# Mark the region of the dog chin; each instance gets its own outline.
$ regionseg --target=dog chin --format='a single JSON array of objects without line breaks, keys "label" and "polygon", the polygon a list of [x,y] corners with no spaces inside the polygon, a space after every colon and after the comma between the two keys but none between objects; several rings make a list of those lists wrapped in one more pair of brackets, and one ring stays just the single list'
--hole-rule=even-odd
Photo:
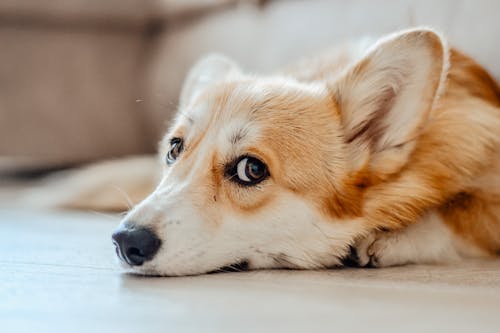
[{"label": "dog chin", "polygon": [[167,274],[161,274],[157,271],[155,267],[153,267],[148,263],[144,264],[140,266],[134,266],[130,265],[121,259],[117,257],[117,263],[119,267],[122,271],[123,272],[127,274],[137,275],[148,276],[164,276]]},{"label": "dog chin", "polygon": [[222,265],[220,267],[209,269],[193,269],[187,268],[174,270],[167,268],[159,268],[151,262],[146,263],[140,266],[132,266],[120,259],[117,259],[120,267],[124,273],[135,275],[148,276],[162,276],[166,277],[191,276],[206,274],[227,273],[232,272],[242,272],[252,270],[250,262],[246,260],[239,261],[232,264]]}]

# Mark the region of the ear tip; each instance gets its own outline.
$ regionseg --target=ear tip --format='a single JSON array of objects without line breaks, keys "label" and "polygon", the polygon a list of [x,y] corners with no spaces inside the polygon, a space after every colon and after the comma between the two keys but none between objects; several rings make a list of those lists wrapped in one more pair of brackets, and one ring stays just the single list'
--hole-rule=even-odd
[{"label": "ear tip", "polygon": [[419,27],[414,27],[406,29],[401,32],[402,34],[407,33],[413,33],[417,35],[428,36],[430,36],[436,38],[442,38],[442,34],[438,29],[428,26],[417,26]]},{"label": "ear tip", "polygon": [[221,66],[225,67],[236,66],[235,62],[227,56],[220,53],[212,52],[214,53],[209,53],[204,55],[199,58],[195,66],[203,66],[209,64],[212,66]]},{"label": "ear tip", "polygon": [[447,75],[450,64],[450,49],[447,41],[442,32],[432,27],[426,26],[420,26],[397,32],[395,39],[401,38],[414,45],[427,49],[428,53],[433,59],[433,65],[437,71],[441,72],[436,96],[440,95],[443,89],[446,75]]},{"label": "ear tip", "polygon": [[415,27],[399,31],[382,40],[384,42],[391,44],[407,45],[412,48],[426,49],[428,53],[434,60],[436,65],[438,65],[444,69],[446,69],[449,57],[449,47],[445,38],[441,32],[435,28],[424,26]]},{"label": "ear tip", "polygon": [[445,38],[443,34],[438,30],[431,27],[424,26],[420,27],[416,27],[401,31],[398,33],[396,33],[396,37],[403,38],[416,43],[425,43],[429,45],[434,49],[444,52],[447,47],[447,43]]}]

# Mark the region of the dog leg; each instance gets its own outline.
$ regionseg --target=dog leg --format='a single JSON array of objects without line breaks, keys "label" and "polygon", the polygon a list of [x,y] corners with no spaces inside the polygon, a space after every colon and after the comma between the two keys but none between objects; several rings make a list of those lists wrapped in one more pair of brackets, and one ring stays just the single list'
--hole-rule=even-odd
[{"label": "dog leg", "polygon": [[454,235],[450,229],[445,225],[437,214],[431,213],[420,221],[401,230],[390,232],[375,232],[360,240],[355,245],[357,256],[357,264],[362,267],[383,267],[401,265],[412,263],[438,263],[454,262],[465,256],[481,256],[485,254],[471,244],[467,244]]}]

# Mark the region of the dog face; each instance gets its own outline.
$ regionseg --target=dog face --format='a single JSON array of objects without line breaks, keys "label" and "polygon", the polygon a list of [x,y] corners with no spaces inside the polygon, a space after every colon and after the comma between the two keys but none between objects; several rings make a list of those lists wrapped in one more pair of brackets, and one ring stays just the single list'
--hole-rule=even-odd
[{"label": "dog face", "polygon": [[374,228],[363,215],[364,194],[369,187],[382,185],[388,177],[395,174],[407,163],[414,145],[414,140],[437,96],[445,67],[446,53],[440,38],[433,32],[419,29],[388,37],[378,43],[340,76],[319,82],[299,82],[287,77],[254,77],[243,74],[235,64],[225,58],[214,56],[206,58],[193,68],[186,81],[180,100],[180,111],[172,127],[160,145],[160,159],[163,166],[163,178],[154,192],[131,211],[113,237],[124,266],[136,272],[147,274],[172,275],[200,274],[244,262],[250,269],[283,267],[308,269],[338,266],[355,239]]}]

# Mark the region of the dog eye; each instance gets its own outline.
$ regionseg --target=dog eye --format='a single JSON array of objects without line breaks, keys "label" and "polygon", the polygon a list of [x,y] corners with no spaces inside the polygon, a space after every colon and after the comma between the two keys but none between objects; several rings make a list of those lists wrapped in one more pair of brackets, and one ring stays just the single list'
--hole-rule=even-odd
[{"label": "dog eye", "polygon": [[235,180],[244,185],[255,185],[263,180],[269,175],[267,167],[265,164],[256,158],[248,156],[245,156],[240,159],[236,165],[235,169],[233,173]]},{"label": "dog eye", "polygon": [[169,166],[170,165],[175,162],[175,161],[183,150],[183,139],[179,138],[172,138],[170,142],[170,149],[167,154],[166,157],[166,162]]}]

